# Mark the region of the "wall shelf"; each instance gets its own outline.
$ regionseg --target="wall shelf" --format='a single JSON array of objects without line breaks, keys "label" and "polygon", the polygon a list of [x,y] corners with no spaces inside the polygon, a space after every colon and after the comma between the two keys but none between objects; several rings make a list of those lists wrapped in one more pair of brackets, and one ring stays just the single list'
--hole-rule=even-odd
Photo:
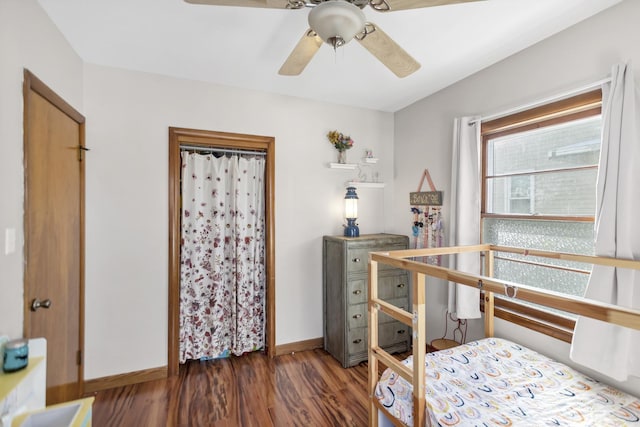
[{"label": "wall shelf", "polygon": [[345,163],[347,164],[339,163],[329,163],[329,167],[333,169],[339,169],[354,170],[357,166],[357,164],[353,164]]},{"label": "wall shelf", "polygon": [[386,183],[376,182],[353,181],[352,181],[348,181],[346,185],[351,186],[358,188],[384,188]]},{"label": "wall shelf", "polygon": [[344,169],[351,170],[356,169],[359,165],[363,166],[367,166],[372,164],[376,164],[378,162],[378,158],[363,158],[363,162],[359,164],[355,163],[329,163],[329,168],[336,169]]}]

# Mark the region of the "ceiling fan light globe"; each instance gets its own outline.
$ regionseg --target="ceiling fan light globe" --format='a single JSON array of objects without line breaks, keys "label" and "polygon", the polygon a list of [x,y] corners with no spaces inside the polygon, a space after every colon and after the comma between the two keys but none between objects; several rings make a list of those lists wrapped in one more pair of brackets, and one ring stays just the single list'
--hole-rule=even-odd
[{"label": "ceiling fan light globe", "polygon": [[309,13],[308,18],[310,28],[324,41],[335,46],[330,40],[342,39],[341,45],[347,43],[357,34],[363,31],[365,23],[365,16],[360,8],[344,0],[329,0],[315,6]]}]

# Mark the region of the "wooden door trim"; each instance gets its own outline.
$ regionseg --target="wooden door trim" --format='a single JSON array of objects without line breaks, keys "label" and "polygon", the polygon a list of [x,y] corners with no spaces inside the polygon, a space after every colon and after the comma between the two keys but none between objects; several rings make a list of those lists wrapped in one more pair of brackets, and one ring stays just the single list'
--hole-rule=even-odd
[{"label": "wooden door trim", "polygon": [[177,375],[179,364],[179,316],[180,264],[180,242],[181,238],[180,225],[181,208],[180,203],[180,174],[181,168],[180,145],[200,146],[204,148],[221,147],[266,151],[265,182],[265,217],[266,235],[265,248],[267,276],[266,281],[266,343],[268,357],[275,357],[275,194],[275,137],[231,133],[169,127],[169,214],[168,319],[168,376]]},{"label": "wooden door trim", "polygon": [[[79,128],[79,144],[85,147],[85,117],[25,67],[23,75],[23,152],[26,153],[26,146],[30,138],[28,118],[28,113],[30,106],[29,94],[32,92],[38,94],[78,124]],[[84,162],[80,162],[79,195],[80,210],[79,215],[79,250],[80,254],[79,267],[79,340],[78,347],[80,351],[78,369],[78,385],[79,397],[83,394],[84,384],[84,349],[85,309],[84,305],[85,297],[85,265],[84,261],[85,251],[85,167]],[[24,211],[23,216],[24,238],[24,255],[28,254],[28,224],[27,217],[29,210],[27,194],[28,162],[26,154],[23,161],[24,178]],[[23,280],[23,333],[26,337],[31,326],[30,316],[26,315],[29,309],[29,281]],[[29,261],[25,258],[23,276],[27,278],[26,269]]]},{"label": "wooden door trim", "polygon": [[[85,117],[75,109],[68,103],[31,72],[27,69],[24,69],[24,90],[23,95],[27,94],[27,89],[37,93],[48,101],[72,119],[79,124],[84,125],[85,121]],[[27,104],[27,100],[25,97],[25,108]],[[24,124],[26,125],[26,119]]]}]

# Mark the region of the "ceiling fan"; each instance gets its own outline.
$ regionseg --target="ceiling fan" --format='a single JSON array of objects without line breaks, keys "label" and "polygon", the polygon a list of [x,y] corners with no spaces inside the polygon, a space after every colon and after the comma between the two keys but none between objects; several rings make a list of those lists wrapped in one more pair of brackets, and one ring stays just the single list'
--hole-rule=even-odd
[{"label": "ceiling fan", "polygon": [[406,77],[419,69],[421,65],[375,24],[366,21],[362,8],[368,5],[378,12],[387,12],[452,4],[479,0],[183,0],[189,3],[210,5],[286,9],[312,8],[308,15],[309,27],[280,69],[279,74],[288,76],[299,75],[317,52],[324,41],[336,49],[354,38],[398,77]]}]

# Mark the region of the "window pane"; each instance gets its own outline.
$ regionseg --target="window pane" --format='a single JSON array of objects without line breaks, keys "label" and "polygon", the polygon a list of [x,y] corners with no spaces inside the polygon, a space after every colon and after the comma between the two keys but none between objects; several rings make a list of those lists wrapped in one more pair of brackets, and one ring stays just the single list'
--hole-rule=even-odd
[{"label": "window pane", "polygon": [[576,167],[590,165],[597,165],[599,156],[601,135],[601,115],[510,135],[489,140],[487,148],[487,172],[488,176]]},{"label": "window pane", "polygon": [[[483,240],[488,243],[505,246],[510,246],[587,255],[593,255],[593,241],[594,237],[593,224],[588,222],[552,221],[541,221],[485,218],[483,222]],[[511,254],[497,254],[497,257],[509,259],[496,259],[494,265],[494,277],[501,279],[577,296],[583,296],[590,275],[582,273],[527,264],[534,262],[586,271],[590,271],[591,265],[577,262]],[[525,261],[526,263],[509,261],[512,259]]]},{"label": "window pane", "polygon": [[[589,222],[527,220],[492,218],[484,218],[483,223],[483,241],[491,244],[571,253],[586,255],[593,255],[594,241],[594,224]],[[545,262],[567,263],[566,261],[554,260],[546,260]]]},{"label": "window pane", "polygon": [[554,172],[548,172],[531,175],[521,175],[487,179],[486,213],[509,214],[553,215],[564,216],[595,216],[597,168],[592,169],[569,170]]},{"label": "window pane", "polygon": [[[551,106],[547,111],[530,112],[527,120],[522,121],[522,115],[512,117],[513,122],[488,123],[484,136],[483,168],[484,176],[483,213],[492,215],[484,215],[482,221],[482,243],[559,252],[592,255],[594,248],[594,234],[592,221],[574,221],[579,217],[595,217],[597,177],[601,143],[601,115],[596,115],[576,120]],[[495,253],[494,276],[500,279],[575,296],[583,296],[589,279],[591,264],[506,253]],[[543,310],[574,318],[571,314],[537,306]],[[493,135],[489,134],[496,123],[498,131]],[[545,116],[538,121],[536,114],[541,113]],[[584,114],[592,114],[596,110],[590,110]],[[517,214],[518,220],[508,216]],[[518,301],[523,304],[533,306],[537,305]],[[544,217],[554,217],[552,222]],[[504,216],[492,219],[488,216]]]},{"label": "window pane", "polygon": [[[494,270],[497,278],[548,290],[559,292],[570,295],[582,297],[586,288],[589,276],[588,274],[559,270],[527,264],[522,264],[506,260],[499,259],[494,261]],[[521,303],[528,304],[530,303],[521,301]]]}]

